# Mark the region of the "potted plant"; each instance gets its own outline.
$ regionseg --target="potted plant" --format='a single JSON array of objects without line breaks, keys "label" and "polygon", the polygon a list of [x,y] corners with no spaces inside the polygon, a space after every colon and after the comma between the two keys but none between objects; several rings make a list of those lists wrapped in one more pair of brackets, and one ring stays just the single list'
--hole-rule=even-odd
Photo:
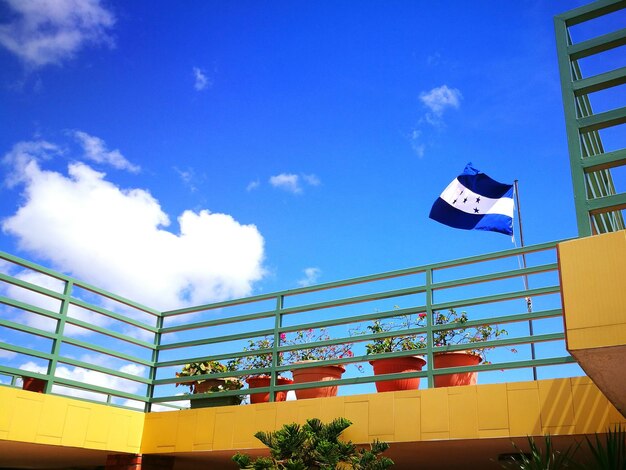
[{"label": "potted plant", "polygon": [[[242,382],[239,378],[229,377],[224,378],[214,378],[176,383],[177,388],[179,385],[189,387],[192,394],[203,394],[223,391],[238,390],[244,386]],[[190,377],[222,373],[237,370],[236,362],[232,361],[225,365],[217,361],[208,360],[208,361],[185,364],[180,372],[176,372],[176,377]],[[190,400],[191,409],[196,408],[216,406],[235,405],[241,403],[241,396],[220,396],[197,399]]]},{"label": "potted plant", "polygon": [[[415,334],[409,335],[388,336],[384,338],[376,339],[366,344],[366,354],[380,354],[401,351],[418,350],[426,347],[425,337]],[[426,362],[423,358],[417,355],[370,360],[375,375],[380,375],[421,371]],[[395,317],[386,321],[378,320],[373,321],[372,325],[367,326],[367,330],[373,334],[394,331],[400,331],[415,327],[423,326],[422,322],[427,314],[421,313],[415,318],[410,315]],[[381,381],[376,382],[376,388],[378,392],[382,392],[402,390],[414,390],[419,388],[420,377]]]},{"label": "potted plant", "polygon": [[[328,381],[340,379],[345,371],[344,365],[315,365],[317,361],[352,357],[352,343],[322,346],[311,348],[303,348],[290,351],[288,355],[290,362],[295,364],[310,363],[309,367],[292,369],[293,380],[296,384],[309,382]],[[324,327],[316,331],[310,329],[297,331],[292,339],[286,340],[283,344],[294,345],[304,345],[314,342],[326,341],[331,339]],[[315,398],[336,396],[339,388],[335,386],[318,387],[295,390],[297,399]]]},{"label": "potted plant", "polygon": [[[238,362],[240,368],[249,370],[256,369],[268,368],[272,366],[272,353],[266,353],[257,354],[241,358]],[[258,375],[249,375],[244,378],[250,389],[255,388],[270,387],[271,376],[267,374],[262,374]],[[274,343],[272,337],[267,337],[257,340],[249,340],[247,347],[244,347],[244,351],[250,352],[271,349]],[[253,404],[269,401],[269,392],[263,393],[250,393],[250,400]],[[276,385],[287,385],[293,383],[291,379],[278,375],[276,378]],[[286,401],[287,391],[280,391],[275,393],[274,401]],[[283,353],[279,353],[279,363],[283,356]],[[285,339],[285,335],[281,334],[281,339]]]},{"label": "potted plant", "polygon": [[25,390],[34,392],[39,393],[44,393],[47,384],[46,380],[33,377],[22,376],[22,389]]},{"label": "potted plant", "polygon": [[[459,344],[468,344],[496,339],[501,336],[508,334],[506,330],[500,328],[496,325],[487,325],[472,327],[462,327],[469,320],[466,312],[457,313],[455,309],[450,309],[446,312],[433,312],[433,325],[454,325],[460,327],[443,330],[437,330],[433,333],[434,347],[444,347]],[[438,352],[434,354],[434,368],[439,369],[453,367],[460,367],[477,365],[486,360],[486,347],[461,351]],[[475,385],[477,381],[477,372],[435,375],[434,379],[435,387],[443,387],[469,385]]]}]

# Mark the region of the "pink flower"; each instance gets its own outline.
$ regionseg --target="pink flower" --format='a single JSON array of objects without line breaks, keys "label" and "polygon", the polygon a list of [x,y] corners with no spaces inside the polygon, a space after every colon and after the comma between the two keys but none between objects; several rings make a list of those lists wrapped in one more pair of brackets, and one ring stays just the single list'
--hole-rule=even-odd
[{"label": "pink flower", "polygon": [[287,337],[285,333],[281,333],[280,335],[280,339],[281,341],[285,341],[287,338]]},{"label": "pink flower", "polygon": [[418,314],[419,318],[424,318],[428,315],[425,313],[420,313]]}]

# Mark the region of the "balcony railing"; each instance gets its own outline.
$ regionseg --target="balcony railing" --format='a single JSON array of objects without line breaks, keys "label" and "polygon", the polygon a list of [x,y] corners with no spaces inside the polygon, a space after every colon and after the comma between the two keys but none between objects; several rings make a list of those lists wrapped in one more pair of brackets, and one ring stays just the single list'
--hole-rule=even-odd
[{"label": "balcony railing", "polygon": [[[267,374],[272,378],[269,387],[254,389],[254,393],[269,392],[272,401],[276,392],[332,385],[340,386],[340,394],[374,393],[374,382],[420,376],[422,388],[435,386],[435,376],[459,372],[479,372],[479,383],[507,382],[532,379],[533,373],[540,378],[583,375],[565,348],[555,241],[538,245],[301,288],[170,311],[161,312],[13,256],[0,252],[0,380],[6,385],[18,386],[21,379],[30,377],[45,381],[45,392],[104,402],[114,405],[155,411],[189,406],[187,401],[218,396],[239,396],[250,393],[247,389],[192,395],[182,393],[174,384],[219,377],[244,377],[255,374]],[[341,380],[277,385],[277,375],[289,376],[289,371],[310,367],[310,363],[292,362],[293,351],[347,347],[351,353],[317,362],[324,365],[342,365],[347,369]],[[267,366],[254,369],[237,368],[218,374],[178,378],[174,375],[186,363],[211,360],[225,363],[255,356],[269,359]],[[461,328],[459,324],[441,324],[439,314],[452,310],[468,314],[460,332],[471,332],[473,328],[489,326],[508,331],[497,338],[470,336],[471,342],[447,345],[434,342],[444,332]],[[423,371],[374,376],[369,361],[376,359],[419,355],[427,361]],[[486,349],[489,361],[470,367],[434,368],[434,356],[440,352]],[[422,339],[421,348],[366,355],[366,344],[389,337]],[[373,333],[368,327],[375,321],[385,322],[410,319],[407,328]],[[322,340],[302,344],[298,339],[311,334],[314,339],[323,330]],[[265,349],[250,350],[250,342],[267,339]],[[521,256],[528,266],[522,269]]]}]

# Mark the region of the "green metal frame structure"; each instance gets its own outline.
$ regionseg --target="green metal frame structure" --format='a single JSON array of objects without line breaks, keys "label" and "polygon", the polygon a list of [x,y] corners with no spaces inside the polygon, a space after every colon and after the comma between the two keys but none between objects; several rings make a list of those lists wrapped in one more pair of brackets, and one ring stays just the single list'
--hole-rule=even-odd
[{"label": "green metal frame structure", "polygon": [[[0,374],[13,378],[14,386],[18,377],[34,377],[47,381],[46,392],[74,395],[58,388],[78,389],[104,395],[108,403],[119,406],[128,406],[111,399],[133,400],[149,412],[155,403],[177,409],[176,401],[209,397],[205,395],[184,396],[167,393],[174,383],[188,382],[204,377],[176,378],[171,369],[186,363],[207,360],[224,360],[252,355],[231,345],[250,339],[273,337],[273,348],[257,351],[253,354],[272,354],[272,364],[270,368],[211,374],[212,378],[265,373],[272,377],[270,387],[255,389],[255,393],[269,391],[272,400],[276,391],[313,387],[316,383],[281,386],[276,385],[276,377],[284,371],[307,367],[307,364],[280,364],[279,355],[300,346],[281,344],[281,335],[301,330],[340,327],[347,331],[351,325],[408,314],[426,313],[427,323],[425,327],[385,333],[337,336],[325,341],[306,344],[306,348],[351,343],[360,343],[379,338],[417,334],[426,335],[428,345],[424,349],[328,360],[324,364],[366,363],[374,359],[420,354],[425,357],[428,364],[433,364],[433,354],[438,352],[565,341],[562,323],[559,330],[531,336],[526,333],[491,341],[440,347],[433,344],[433,333],[455,326],[433,324],[433,313],[450,308],[496,305],[497,313],[467,322],[464,327],[483,325],[518,325],[562,316],[561,308],[548,308],[530,313],[525,312],[526,297],[554,296],[552,303],[560,305],[560,292],[555,242],[346,280],[166,312],[161,312],[0,251],[0,259],[13,266],[13,274],[0,274],[2,285],[24,289],[32,294],[60,301],[59,312],[7,296],[0,296],[0,326],[27,335],[51,340],[50,350],[44,350],[0,341],[0,349],[48,362],[46,374],[39,374],[0,364]],[[437,374],[471,371],[492,371],[564,364],[575,362],[563,349],[561,354],[536,360],[523,359],[469,367],[444,369],[427,368],[420,372],[374,376],[371,372],[334,381],[333,385],[352,385],[399,378],[425,377],[430,388]],[[129,393],[121,386],[110,388],[77,381],[58,373],[59,364],[76,367],[139,384],[146,389],[141,393]],[[148,373],[141,377],[109,366],[77,360],[74,354],[63,350],[68,345],[145,367]],[[105,317],[142,334],[123,333],[113,328],[82,320],[70,312],[77,307]],[[18,270],[24,268],[63,282],[58,292],[24,280]],[[120,347],[107,347],[71,334],[68,327],[79,327],[118,342]],[[53,332],[29,325],[28,316],[34,314],[57,321]],[[484,294],[439,300],[444,293],[467,288]],[[521,254],[537,259],[535,264],[525,268],[509,269]],[[377,309],[378,301],[409,304],[402,308]],[[526,290],[520,280],[528,275],[539,287]],[[471,264],[472,272],[486,272],[463,278],[462,270]],[[217,392],[222,396],[243,395],[240,390]],[[127,351],[139,346],[146,354],[133,354]],[[390,283],[402,282],[404,287],[388,289]],[[4,315],[3,306],[10,307],[14,317]],[[333,309],[332,318],[324,319],[324,312]],[[335,313],[351,307],[359,312]],[[196,353],[212,346],[218,351]],[[212,316],[216,318],[198,321],[198,316]],[[162,360],[162,354],[174,354],[173,358]],[[228,315],[229,308],[239,309],[235,315]],[[153,342],[139,338],[147,335],[153,336]],[[137,313],[150,321],[137,321]],[[85,295],[95,297],[90,301],[84,300]],[[14,319],[16,311],[20,313],[19,320]],[[179,340],[186,335],[194,339]],[[119,313],[120,307],[130,312]],[[504,262],[509,268],[501,270]]]},{"label": "green metal frame structure", "polygon": [[626,164],[626,148],[605,152],[599,131],[626,123],[626,106],[600,113],[593,113],[590,100],[591,94],[626,84],[626,66],[586,78],[582,75],[579,60],[600,54],[611,49],[626,45],[626,28],[574,44],[570,28],[626,8],[626,0],[601,0],[555,17],[554,21],[568,144],[579,235],[583,237],[598,233],[604,233],[624,229],[622,210],[626,207],[626,193],[616,194],[610,169]]}]

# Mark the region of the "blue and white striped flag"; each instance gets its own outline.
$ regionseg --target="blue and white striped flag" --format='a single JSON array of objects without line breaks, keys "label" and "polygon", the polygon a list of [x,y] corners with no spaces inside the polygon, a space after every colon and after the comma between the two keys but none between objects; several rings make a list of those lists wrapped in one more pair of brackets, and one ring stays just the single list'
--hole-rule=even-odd
[{"label": "blue and white striped flag", "polygon": [[473,167],[470,161],[466,166],[462,174],[452,181],[435,202],[431,210],[429,217],[434,220],[449,226],[460,229],[494,231],[509,235],[513,235],[513,225],[512,221],[514,208],[513,199],[513,185],[499,183]]}]

